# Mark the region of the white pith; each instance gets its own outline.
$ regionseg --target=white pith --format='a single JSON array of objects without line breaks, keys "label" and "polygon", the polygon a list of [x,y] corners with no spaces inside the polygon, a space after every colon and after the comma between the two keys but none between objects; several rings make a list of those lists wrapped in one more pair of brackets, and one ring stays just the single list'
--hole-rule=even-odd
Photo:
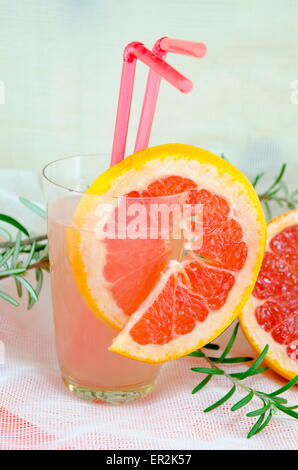
[{"label": "white pith", "polygon": [[[277,343],[272,337],[270,332],[266,332],[258,323],[255,316],[255,312],[256,308],[266,302],[266,300],[260,300],[252,295],[244,308],[241,316],[241,320],[245,328],[247,335],[260,351],[268,344],[269,346],[269,350],[267,355],[268,363],[273,362],[277,363],[286,371],[290,374],[294,371],[298,374],[298,362],[288,356],[285,345]],[[298,210],[292,211],[278,217],[270,223],[268,225],[267,234],[266,251],[270,251],[270,243],[273,237],[287,227],[293,225],[298,224]]]},{"label": "white pith", "polygon": [[[114,180],[110,189],[104,196],[108,201],[111,196],[119,196],[134,190],[144,190],[150,183],[166,176],[176,175],[192,179],[197,185],[199,189],[204,188],[225,198],[230,206],[230,216],[239,222],[243,230],[243,239],[248,247],[248,255],[244,266],[239,274],[233,273],[235,277],[235,284],[228,296],[227,301],[223,308],[210,314],[203,323],[198,323],[194,330],[188,335],[183,335],[183,348],[190,350],[195,347],[199,339],[208,336],[208,331],[214,331],[214,321],[219,330],[239,304],[239,301],[252,281],[252,274],[261,248],[260,243],[261,235],[257,209],[251,202],[249,195],[242,184],[236,180],[227,172],[220,173],[214,165],[202,163],[196,160],[178,159],[168,157],[161,162],[157,159],[149,161],[139,170],[132,169],[119,176]],[[109,283],[104,279],[103,272],[106,260],[106,246],[98,240],[94,243],[94,234],[87,231],[81,233],[80,248],[85,266],[90,292],[97,304],[98,309],[108,315],[114,325],[120,329],[124,326],[128,318],[115,302],[109,288]],[[125,342],[125,350],[133,349],[134,353],[138,350],[138,346],[129,336],[128,331],[142,313],[157,291],[155,289],[130,319],[126,327],[113,344],[119,351]],[[163,347],[165,360],[169,350],[175,348],[179,349],[179,336],[169,344],[162,346],[150,345],[141,347],[142,354],[146,354],[154,361],[154,354],[160,358],[160,348]],[[165,273],[162,277],[156,289],[160,289],[169,273]],[[90,220],[86,222],[88,227],[92,226],[92,214],[90,214]]]}]

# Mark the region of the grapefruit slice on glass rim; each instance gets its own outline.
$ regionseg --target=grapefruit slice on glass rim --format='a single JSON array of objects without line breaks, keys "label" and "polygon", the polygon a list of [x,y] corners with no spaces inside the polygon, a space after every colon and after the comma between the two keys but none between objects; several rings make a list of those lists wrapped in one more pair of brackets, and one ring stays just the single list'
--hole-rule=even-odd
[{"label": "grapefruit slice on glass rim", "polygon": [[[227,328],[242,309],[251,293],[259,272],[265,247],[266,225],[262,209],[257,195],[248,179],[237,169],[225,160],[197,147],[180,144],[168,144],[147,149],[130,156],[98,177],[81,200],[75,212],[73,224],[79,230],[68,229],[67,236],[68,255],[77,285],[82,296],[95,314],[115,328],[122,330],[111,345],[110,350],[132,358],[148,362],[158,363],[184,355],[206,344]],[[125,195],[131,198],[165,197],[181,193],[187,194],[189,204],[203,204],[203,242],[199,249],[189,240],[185,240],[187,249],[184,257],[176,259],[167,241],[162,239],[130,240],[97,239],[90,229],[98,221],[100,211],[96,211],[97,199],[88,196],[94,194],[108,198]]]},{"label": "grapefruit slice on glass rim", "polygon": [[258,353],[268,344],[269,348],[265,361],[275,372],[287,379],[291,379],[298,374],[298,210],[292,210],[273,219],[268,225],[268,236],[266,250],[262,266],[252,295],[240,315],[240,322],[243,330],[248,340]]}]

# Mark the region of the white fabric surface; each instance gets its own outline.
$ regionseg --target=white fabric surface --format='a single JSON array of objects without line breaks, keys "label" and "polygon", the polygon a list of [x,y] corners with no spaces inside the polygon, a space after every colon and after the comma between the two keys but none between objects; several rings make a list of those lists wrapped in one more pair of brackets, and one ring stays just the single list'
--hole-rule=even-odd
[{"label": "white fabric surface", "polygon": [[[189,357],[173,361],[163,366],[156,390],[147,398],[128,405],[116,406],[89,404],[73,397],[64,387],[60,378],[55,352],[50,298],[49,277],[47,277],[40,300],[31,311],[26,311],[25,304],[17,308],[0,300],[0,339],[5,345],[5,361],[0,367],[0,449],[291,449],[297,449],[298,437],[297,423],[290,418],[278,415],[262,433],[248,440],[244,437],[256,419],[246,417],[245,413],[256,407],[258,403],[254,402],[243,410],[233,413],[228,410],[242,395],[237,392],[230,402],[206,415],[202,410],[225,394],[230,383],[223,377],[214,378],[204,390],[195,395],[189,393],[202,377],[190,371],[190,367],[204,364],[203,360]],[[24,221],[30,218],[30,212],[16,204],[16,194],[39,200],[41,195],[37,178],[31,173],[0,172],[0,210],[11,213]],[[273,391],[285,382],[276,375],[270,372],[246,382],[263,391]],[[251,350],[241,334],[232,353],[239,354],[252,354]],[[14,286],[9,279],[1,282],[1,290],[14,292]],[[297,400],[297,390],[289,390],[285,395],[293,405]],[[33,216],[30,222],[36,231],[39,227],[39,221]],[[227,332],[220,338],[219,343],[224,344]],[[246,366],[234,366],[235,371]]]}]

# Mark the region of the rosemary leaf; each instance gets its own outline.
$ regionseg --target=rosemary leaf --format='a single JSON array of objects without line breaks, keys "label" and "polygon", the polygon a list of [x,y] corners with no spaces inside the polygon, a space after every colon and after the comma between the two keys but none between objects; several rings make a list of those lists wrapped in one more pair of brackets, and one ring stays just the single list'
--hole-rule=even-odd
[{"label": "rosemary leaf", "polygon": [[15,219],[5,214],[1,214],[0,212],[0,220],[1,220],[13,226],[22,232],[28,237],[29,237],[29,233],[25,227],[19,222]]},{"label": "rosemary leaf", "polygon": [[0,291],[0,297],[15,306],[19,306],[19,302],[12,297],[8,294],[2,291]]},{"label": "rosemary leaf", "polygon": [[20,299],[22,296],[22,285],[16,278],[14,279],[16,286],[17,294]]},{"label": "rosemary leaf", "polygon": [[218,360],[218,362],[221,362],[229,353],[234,344],[238,331],[239,327],[239,323],[237,323],[235,327],[228,343],[222,354]]},{"label": "rosemary leaf", "polygon": [[257,375],[266,371],[270,368],[267,367],[263,367],[251,372],[249,373],[251,374],[247,375],[247,371],[245,372],[235,373],[231,373],[230,376],[236,378],[240,380],[243,380],[247,378],[247,377],[251,377],[255,375]]},{"label": "rosemary leaf", "polygon": [[272,407],[271,402],[268,402],[265,406],[256,410],[250,412],[246,414],[246,416],[251,417],[258,416],[264,413],[269,409]]},{"label": "rosemary leaf", "polygon": [[245,378],[252,375],[262,363],[268,351],[269,347],[269,345],[266,345],[263,350],[259,356],[247,371],[243,374],[242,378]]},{"label": "rosemary leaf", "polygon": [[204,412],[208,412],[218,407],[228,400],[235,392],[236,390],[236,386],[234,385],[221,399],[214,403],[204,410]]},{"label": "rosemary leaf", "polygon": [[3,254],[1,259],[0,260],[0,268],[5,265],[5,264],[13,254],[15,250],[15,248],[14,246],[8,250]]},{"label": "rosemary leaf", "polygon": [[209,343],[205,345],[204,348],[212,350],[216,350],[220,349],[220,346],[214,343]]},{"label": "rosemary leaf", "polygon": [[212,375],[207,375],[192,391],[191,393],[194,394],[201,390],[211,379],[212,377]]},{"label": "rosemary leaf", "polygon": [[194,351],[188,354],[188,356],[193,357],[203,357],[205,356],[204,353],[203,353],[199,350],[195,351]]},{"label": "rosemary leaf", "polygon": [[293,386],[298,382],[298,375],[295,376],[295,377],[286,384],[280,388],[273,392],[269,394],[268,395],[268,396],[273,397],[277,395],[279,395],[283,393],[289,389]]},{"label": "rosemary leaf", "polygon": [[35,253],[36,247],[36,241],[32,241],[34,242],[32,243],[30,251],[26,260],[25,267],[26,270],[29,266],[32,260]]},{"label": "rosemary leaf", "polygon": [[[38,299],[40,294],[43,283],[43,273],[42,269],[38,268],[35,271],[35,277],[37,282],[35,287],[35,291],[37,295]],[[30,294],[28,297],[28,304],[27,306],[29,311],[34,305],[35,305],[36,301]]]},{"label": "rosemary leaf", "polygon": [[256,176],[252,182],[253,187],[255,188],[257,184],[264,175],[265,173],[263,172],[257,175]]},{"label": "rosemary leaf", "polygon": [[218,362],[225,364],[242,363],[251,361],[254,359],[251,357],[232,357],[230,358],[225,358],[221,360],[219,359],[221,358],[210,358],[214,361],[213,362],[219,363]]},{"label": "rosemary leaf", "polygon": [[25,267],[20,267],[22,268],[16,268],[8,269],[0,271],[0,278],[23,273],[25,269],[23,268]]},{"label": "rosemary leaf", "polygon": [[271,420],[273,416],[273,412],[274,411],[270,410],[264,422],[264,419],[265,415],[263,415],[263,419],[261,425],[258,426],[252,434],[252,429],[250,432],[247,436],[247,438],[253,437],[252,436],[257,434],[263,430],[269,423]]},{"label": "rosemary leaf", "polygon": [[249,438],[256,434],[258,431],[264,420],[265,416],[265,414],[262,414],[258,419],[256,423],[254,425],[249,432],[247,436],[247,438]]},{"label": "rosemary leaf", "polygon": [[286,169],[287,165],[285,162],[282,166],[280,171],[276,179],[272,185],[271,185],[267,191],[268,193],[281,181]]},{"label": "rosemary leaf", "polygon": [[192,370],[192,371],[200,373],[203,373],[215,375],[224,375],[224,371],[220,369],[210,368],[199,367],[195,367],[190,369]]},{"label": "rosemary leaf", "polygon": [[254,395],[254,391],[253,390],[249,390],[251,391],[246,396],[231,407],[231,411],[235,411],[245,406],[253,399]]},{"label": "rosemary leaf", "polygon": [[13,276],[24,286],[36,302],[38,299],[38,297],[34,289],[30,283],[29,283],[27,279],[22,276],[17,275]]},{"label": "rosemary leaf", "polygon": [[47,217],[46,216],[46,212],[43,208],[29,200],[25,198],[21,197],[19,197],[19,199],[26,207],[30,209],[38,215],[43,218]]},{"label": "rosemary leaf", "polygon": [[14,268],[16,267],[17,262],[20,250],[21,238],[21,232],[19,231],[18,230],[15,242],[15,248],[11,261],[11,267]]},{"label": "rosemary leaf", "polygon": [[292,407],[286,407],[278,403],[275,403],[276,408],[277,408],[290,416],[296,418],[294,419],[298,419],[298,413],[294,411]]},{"label": "rosemary leaf", "polygon": [[[286,404],[288,401],[288,400],[281,397],[274,396],[273,398],[272,396],[272,400],[275,402],[282,404]],[[267,396],[269,396],[268,393]]]}]

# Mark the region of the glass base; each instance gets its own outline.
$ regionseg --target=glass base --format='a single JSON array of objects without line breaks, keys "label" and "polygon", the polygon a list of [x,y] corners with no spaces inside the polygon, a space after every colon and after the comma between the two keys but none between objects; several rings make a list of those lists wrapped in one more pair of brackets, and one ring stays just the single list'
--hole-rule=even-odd
[{"label": "glass base", "polygon": [[148,384],[131,387],[126,387],[122,389],[101,389],[91,388],[77,383],[72,379],[68,377],[62,377],[64,383],[69,391],[79,398],[84,400],[88,400],[97,403],[109,404],[116,405],[128,403],[139,399],[144,397],[148,395],[155,386],[154,382]]}]

